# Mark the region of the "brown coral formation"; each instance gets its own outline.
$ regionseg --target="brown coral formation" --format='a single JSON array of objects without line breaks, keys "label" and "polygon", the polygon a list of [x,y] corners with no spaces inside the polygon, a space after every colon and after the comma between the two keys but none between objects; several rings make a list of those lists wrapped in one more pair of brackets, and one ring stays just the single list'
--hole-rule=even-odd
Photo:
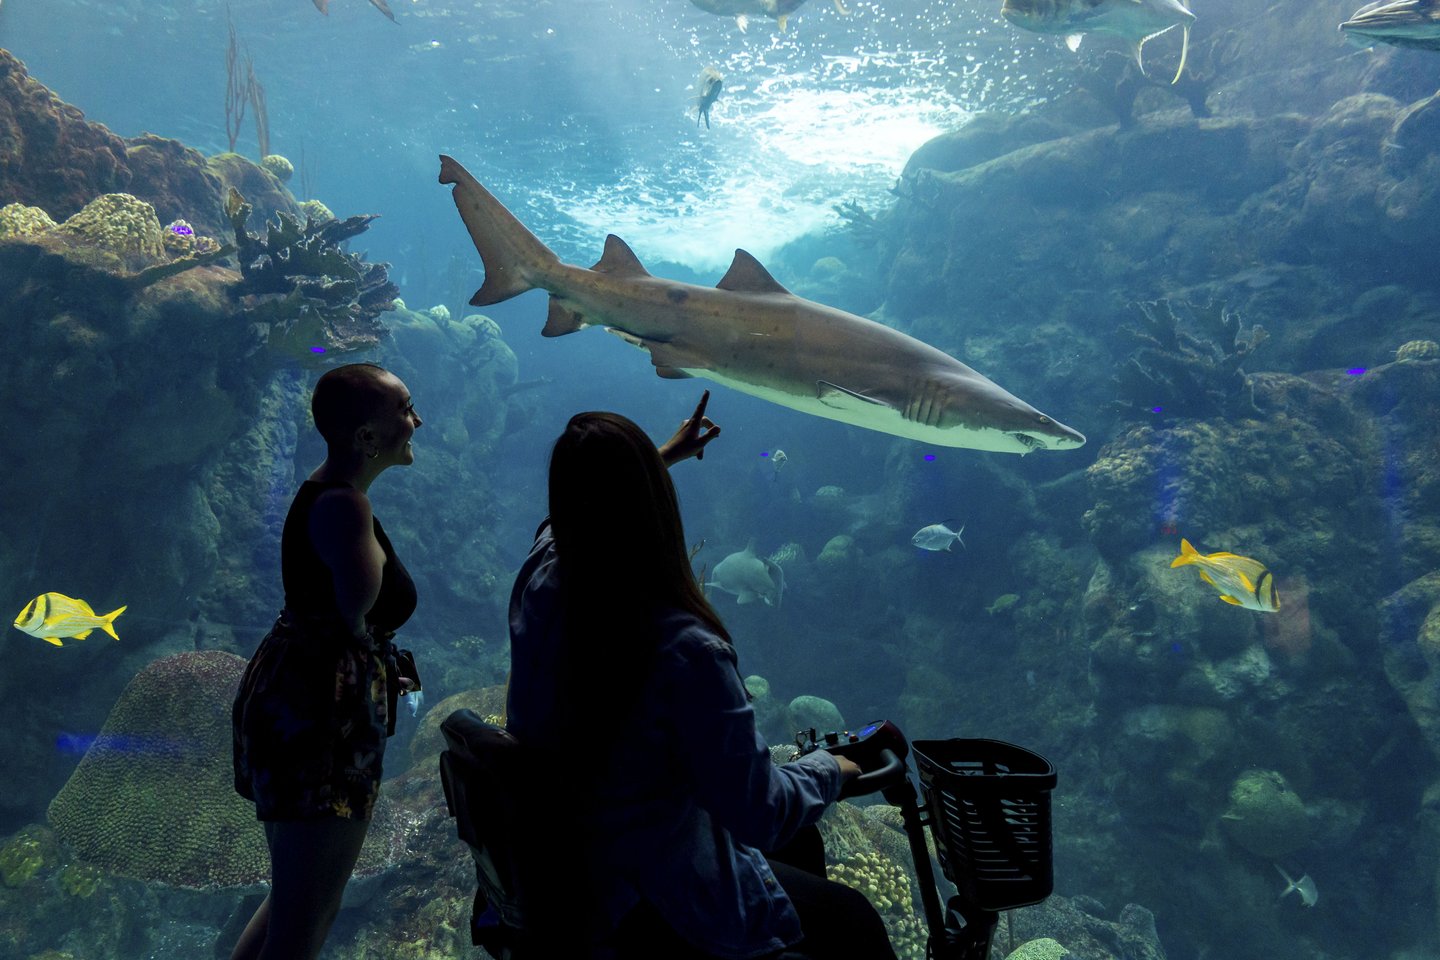
[{"label": "brown coral formation", "polygon": [[269,875],[265,840],[250,804],[233,791],[230,706],[246,661],[232,654],[212,651],[180,654],[154,661],[131,680],[68,782],[51,803],[48,816],[57,833],[82,859],[116,874],[193,890],[259,884]]}]

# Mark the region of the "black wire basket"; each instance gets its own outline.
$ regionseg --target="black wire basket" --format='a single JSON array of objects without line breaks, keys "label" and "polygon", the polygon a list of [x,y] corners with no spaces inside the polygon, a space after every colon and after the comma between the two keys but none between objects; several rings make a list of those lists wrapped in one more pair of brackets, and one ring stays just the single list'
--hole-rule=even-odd
[{"label": "black wire basket", "polygon": [[1044,757],[1009,743],[993,739],[914,740],[912,746],[943,872],[956,887],[961,900],[978,909],[996,912],[1039,903],[1053,891],[1053,874],[1050,794],[1057,782],[1054,767]]}]

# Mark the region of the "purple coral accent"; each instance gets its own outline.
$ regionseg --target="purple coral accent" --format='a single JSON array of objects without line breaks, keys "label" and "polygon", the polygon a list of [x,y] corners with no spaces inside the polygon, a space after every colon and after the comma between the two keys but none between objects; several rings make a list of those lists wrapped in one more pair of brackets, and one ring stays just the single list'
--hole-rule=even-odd
[{"label": "purple coral accent", "polygon": [[194,236],[194,231],[189,225],[182,223],[171,224],[169,228],[175,234],[181,236]]}]

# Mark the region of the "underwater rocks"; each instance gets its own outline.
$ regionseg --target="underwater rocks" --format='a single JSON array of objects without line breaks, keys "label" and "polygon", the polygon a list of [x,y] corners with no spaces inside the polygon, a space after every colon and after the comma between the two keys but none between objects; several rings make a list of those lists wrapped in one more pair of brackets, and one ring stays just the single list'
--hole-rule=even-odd
[{"label": "underwater rocks", "polygon": [[1303,848],[1310,840],[1313,832],[1304,803],[1291,788],[1283,775],[1275,771],[1247,770],[1236,779],[1230,790],[1230,804],[1221,818],[1230,837],[1238,844],[1259,857],[1278,860]]},{"label": "underwater rocks", "polygon": [[65,103],[27,73],[24,64],[7,51],[0,48],[0,199],[37,206],[62,219],[78,211],[83,205],[98,194],[126,189],[134,178],[126,162],[124,141],[102,126],[85,121],[82,111]]}]

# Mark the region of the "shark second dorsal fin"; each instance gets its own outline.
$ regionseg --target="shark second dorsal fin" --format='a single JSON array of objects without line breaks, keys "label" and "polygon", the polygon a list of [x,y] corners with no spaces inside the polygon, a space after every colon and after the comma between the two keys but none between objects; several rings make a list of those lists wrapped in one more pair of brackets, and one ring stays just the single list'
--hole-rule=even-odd
[{"label": "shark second dorsal fin", "polygon": [[737,249],[730,267],[727,272],[717,285],[718,289],[734,292],[790,294],[788,290],[778,283],[756,259],[743,249]]},{"label": "shark second dorsal fin", "polygon": [[611,233],[606,239],[601,259],[591,269],[595,271],[618,276],[650,276],[626,242]]}]

